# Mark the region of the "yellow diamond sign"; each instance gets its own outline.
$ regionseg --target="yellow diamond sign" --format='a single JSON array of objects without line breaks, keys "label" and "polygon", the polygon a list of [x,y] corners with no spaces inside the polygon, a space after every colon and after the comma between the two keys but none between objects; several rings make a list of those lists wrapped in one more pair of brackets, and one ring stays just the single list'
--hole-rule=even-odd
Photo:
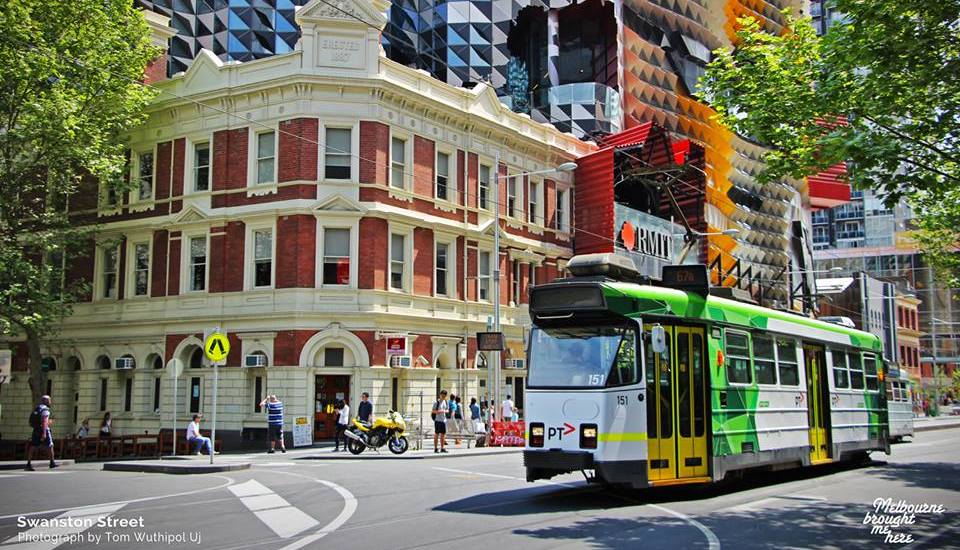
[{"label": "yellow diamond sign", "polygon": [[229,352],[230,348],[229,340],[224,333],[214,332],[208,336],[204,344],[204,351],[207,358],[213,362],[219,363],[225,360]]}]

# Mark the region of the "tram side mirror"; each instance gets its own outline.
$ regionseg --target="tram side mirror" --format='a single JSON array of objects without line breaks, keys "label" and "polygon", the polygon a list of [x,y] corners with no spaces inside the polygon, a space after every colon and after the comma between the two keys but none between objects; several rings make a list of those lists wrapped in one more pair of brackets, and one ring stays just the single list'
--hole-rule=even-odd
[{"label": "tram side mirror", "polygon": [[667,352],[666,343],[666,333],[664,327],[658,324],[651,327],[651,346],[654,353],[663,355]]}]

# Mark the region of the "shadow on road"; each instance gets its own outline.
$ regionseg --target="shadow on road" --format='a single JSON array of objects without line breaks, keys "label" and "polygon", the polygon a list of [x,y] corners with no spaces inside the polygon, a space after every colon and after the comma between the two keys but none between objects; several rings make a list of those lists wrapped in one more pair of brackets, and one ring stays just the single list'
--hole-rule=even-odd
[{"label": "shadow on road", "polygon": [[916,463],[891,463],[882,468],[868,470],[865,475],[888,481],[897,481],[911,487],[960,491],[960,464],[936,462],[918,462]]},{"label": "shadow on road", "polygon": [[540,539],[554,541],[558,543],[576,541],[587,547],[598,549],[629,548],[641,548],[645,550],[670,549],[707,548],[707,542],[703,535],[679,519],[658,517],[654,518],[585,518],[566,525],[554,526],[537,529],[514,529],[513,534]]}]

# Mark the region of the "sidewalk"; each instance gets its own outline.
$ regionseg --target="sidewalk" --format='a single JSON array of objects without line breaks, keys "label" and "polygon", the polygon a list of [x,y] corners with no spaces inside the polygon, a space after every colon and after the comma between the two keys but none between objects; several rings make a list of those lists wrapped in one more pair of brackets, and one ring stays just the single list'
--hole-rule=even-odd
[{"label": "sidewalk", "polygon": [[378,451],[367,449],[359,455],[354,455],[347,451],[333,452],[333,445],[310,448],[306,454],[299,449],[295,451],[288,451],[288,455],[295,453],[290,457],[299,460],[358,460],[375,459],[400,460],[434,459],[460,457],[472,457],[517,454],[523,452],[523,447],[474,447],[467,449],[465,441],[460,447],[448,443],[447,447],[448,453],[434,453],[432,440],[424,441],[423,450],[416,450],[412,448],[402,455],[394,455],[385,446]]},{"label": "sidewalk", "polygon": [[[0,461],[0,471],[24,470],[26,465],[26,460],[16,460],[14,461]],[[49,471],[48,460],[35,458],[33,461],[34,468],[38,471]],[[58,466],[57,470],[69,467],[73,465],[75,461],[71,459],[63,460],[57,459],[56,462]]]},{"label": "sidewalk", "polygon": [[960,415],[955,416],[921,417],[914,419],[914,430],[917,432],[956,428],[960,428]]},{"label": "sidewalk", "polygon": [[202,474],[243,470],[249,469],[252,463],[243,456],[217,455],[212,465],[208,455],[182,455],[163,457],[157,460],[132,460],[103,462],[102,471],[113,471],[173,474]]}]

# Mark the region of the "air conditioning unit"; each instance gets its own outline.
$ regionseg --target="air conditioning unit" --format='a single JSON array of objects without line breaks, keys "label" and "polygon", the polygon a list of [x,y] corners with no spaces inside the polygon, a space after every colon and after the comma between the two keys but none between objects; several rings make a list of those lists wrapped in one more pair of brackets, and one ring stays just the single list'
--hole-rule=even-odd
[{"label": "air conditioning unit", "polygon": [[507,359],[506,362],[506,368],[511,369],[525,369],[525,359]]},{"label": "air conditioning unit", "polygon": [[133,369],[135,365],[134,359],[131,357],[120,357],[115,360],[115,369],[120,370]]},{"label": "air conditioning unit", "polygon": [[390,357],[390,367],[401,368],[412,368],[412,357],[409,355],[397,355]]},{"label": "air conditioning unit", "polygon": [[259,367],[266,367],[268,362],[266,356],[261,354],[250,354],[245,356],[244,361],[244,367],[252,368]]}]

